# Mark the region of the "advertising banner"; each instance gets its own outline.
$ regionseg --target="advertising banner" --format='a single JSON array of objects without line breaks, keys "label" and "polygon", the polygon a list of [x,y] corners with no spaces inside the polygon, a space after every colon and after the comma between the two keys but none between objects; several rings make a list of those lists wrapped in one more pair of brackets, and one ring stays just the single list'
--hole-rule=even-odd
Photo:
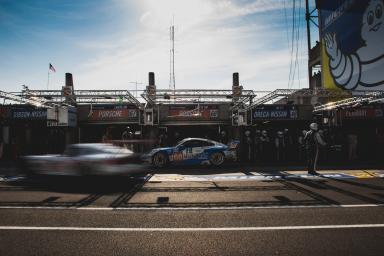
[{"label": "advertising banner", "polygon": [[252,111],[252,116],[253,120],[291,120],[298,119],[298,110],[296,106],[278,105],[265,105],[257,107]]},{"label": "advertising banner", "polygon": [[214,105],[184,105],[182,106],[171,106],[169,107],[167,119],[177,119],[175,120],[181,119],[186,120],[184,119],[191,120],[218,120],[219,118],[219,111],[218,106]]},{"label": "advertising banner", "polygon": [[383,118],[383,108],[379,107],[364,107],[355,109],[347,110],[342,110],[342,117],[345,119],[368,119]]},{"label": "advertising banner", "polygon": [[12,107],[11,112],[11,118],[15,120],[46,120],[47,118],[47,109],[31,108],[33,107],[23,106],[18,106],[16,107]]},{"label": "advertising banner", "polygon": [[384,4],[383,0],[317,0],[317,6],[319,10],[320,33],[322,49],[321,55],[322,61],[322,79],[324,88],[329,89],[338,89],[356,91],[364,91],[371,90],[380,91],[384,90]]},{"label": "advertising banner", "polygon": [[139,110],[133,106],[125,105],[100,105],[92,106],[88,105],[86,106],[79,106],[78,109],[79,121],[98,122],[102,121],[109,122],[139,122]]}]

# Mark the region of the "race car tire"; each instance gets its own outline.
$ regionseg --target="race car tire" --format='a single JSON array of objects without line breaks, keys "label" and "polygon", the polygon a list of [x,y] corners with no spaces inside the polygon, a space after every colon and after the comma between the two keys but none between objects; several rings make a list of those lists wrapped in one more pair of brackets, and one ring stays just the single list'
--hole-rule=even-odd
[{"label": "race car tire", "polygon": [[160,168],[165,167],[168,163],[168,157],[163,153],[159,152],[154,155],[152,159],[152,165],[155,167]]},{"label": "race car tire", "polygon": [[209,157],[209,160],[211,164],[212,165],[217,167],[220,166],[224,163],[225,159],[224,154],[220,152],[216,152],[212,153]]}]

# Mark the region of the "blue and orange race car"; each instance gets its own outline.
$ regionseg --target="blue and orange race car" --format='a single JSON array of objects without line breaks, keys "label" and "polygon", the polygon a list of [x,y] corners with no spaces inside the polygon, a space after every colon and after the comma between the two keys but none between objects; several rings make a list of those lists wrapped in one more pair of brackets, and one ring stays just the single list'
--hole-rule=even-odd
[{"label": "blue and orange race car", "polygon": [[152,150],[143,156],[143,161],[151,164],[155,167],[161,168],[169,164],[172,165],[202,165],[204,164],[216,166],[221,166],[226,160],[236,160],[236,149],[238,145],[238,141],[234,141],[227,145],[212,140],[199,138],[187,138],[182,140],[173,147],[157,148]]}]

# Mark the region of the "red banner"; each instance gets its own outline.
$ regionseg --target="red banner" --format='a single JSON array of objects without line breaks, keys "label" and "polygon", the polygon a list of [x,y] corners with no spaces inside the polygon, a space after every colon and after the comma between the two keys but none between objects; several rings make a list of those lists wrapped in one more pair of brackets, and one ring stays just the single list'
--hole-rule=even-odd
[{"label": "red banner", "polygon": [[219,111],[217,107],[218,106],[206,106],[192,105],[190,106],[173,106],[169,108],[168,117],[168,118],[175,119],[191,119],[214,120],[219,119]]},{"label": "red banner", "polygon": [[89,120],[110,120],[123,119],[128,117],[128,109],[115,109],[111,110],[96,110],[90,111],[90,115],[88,117]]},{"label": "red banner", "polygon": [[381,108],[360,108],[358,109],[348,110],[344,110],[343,113],[343,117],[347,119],[366,118],[374,118],[383,117],[383,109]]},{"label": "red banner", "polygon": [[120,106],[95,106],[94,107],[88,106],[83,106],[79,107],[78,111],[79,117],[79,121],[86,121],[93,122],[97,121],[128,122],[138,122],[139,118],[139,109],[133,108],[126,106]]}]

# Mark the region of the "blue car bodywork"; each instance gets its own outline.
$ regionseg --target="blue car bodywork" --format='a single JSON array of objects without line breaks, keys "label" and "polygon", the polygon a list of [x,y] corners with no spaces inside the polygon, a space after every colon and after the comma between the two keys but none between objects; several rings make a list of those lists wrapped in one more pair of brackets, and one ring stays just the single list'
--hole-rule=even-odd
[{"label": "blue car bodywork", "polygon": [[236,160],[236,148],[238,144],[237,142],[233,142],[229,145],[227,145],[214,141],[206,139],[196,138],[186,138],[179,142],[176,146],[172,147],[156,148],[152,150],[148,153],[144,155],[143,160],[148,163],[152,164],[156,166],[153,161],[155,154],[163,154],[166,158],[167,164],[176,165],[196,165],[211,164],[212,159],[211,158],[212,154],[218,152],[223,155],[225,160]]}]

